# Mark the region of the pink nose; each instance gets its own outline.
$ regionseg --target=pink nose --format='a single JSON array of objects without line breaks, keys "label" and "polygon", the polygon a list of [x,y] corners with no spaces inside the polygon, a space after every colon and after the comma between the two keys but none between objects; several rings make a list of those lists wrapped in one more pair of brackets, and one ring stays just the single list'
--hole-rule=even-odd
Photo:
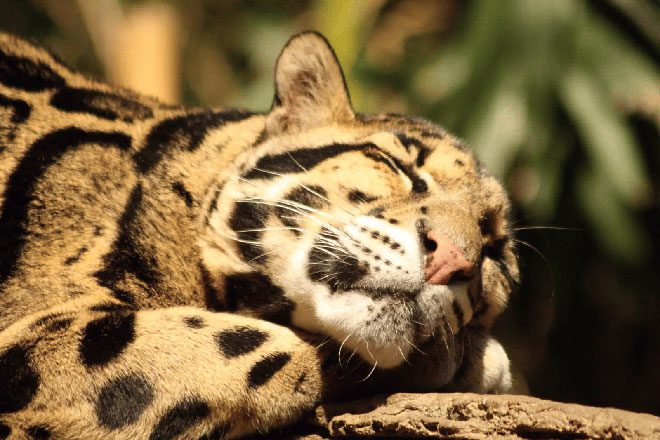
[{"label": "pink nose", "polygon": [[[466,258],[462,251],[449,240],[449,238],[442,234],[434,231],[427,232],[427,246],[431,253],[428,258],[425,270],[425,276],[427,283],[434,285],[446,285],[458,276],[463,275],[467,276],[471,273],[474,267]],[[435,243],[435,248],[432,247]]]}]

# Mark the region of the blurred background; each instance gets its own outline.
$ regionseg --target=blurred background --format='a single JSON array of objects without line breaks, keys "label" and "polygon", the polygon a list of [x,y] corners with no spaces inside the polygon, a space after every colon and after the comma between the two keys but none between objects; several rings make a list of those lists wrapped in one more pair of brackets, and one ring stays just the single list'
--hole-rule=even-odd
[{"label": "blurred background", "polygon": [[318,29],[330,39],[345,69],[355,109],[362,112],[397,112],[421,115],[464,137],[491,171],[503,181],[512,195],[524,284],[494,329],[527,379],[533,395],[550,399],[660,413],[660,31],[660,5],[651,0],[469,0],[342,0],[338,1],[210,0],[134,1],[103,0],[0,0],[0,29],[35,39],[82,72],[159,97],[166,102],[200,106],[237,106],[265,112],[272,102],[272,67],[280,49],[290,36],[304,29]]}]

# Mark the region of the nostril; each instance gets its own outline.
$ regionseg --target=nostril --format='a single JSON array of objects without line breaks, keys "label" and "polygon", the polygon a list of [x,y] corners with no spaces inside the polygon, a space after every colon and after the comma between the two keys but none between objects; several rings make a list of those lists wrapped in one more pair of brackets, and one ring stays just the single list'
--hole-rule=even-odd
[{"label": "nostril", "polygon": [[427,235],[422,236],[422,242],[425,249],[428,253],[433,253],[431,252],[437,251],[436,250],[438,246],[437,242],[431,238]]}]

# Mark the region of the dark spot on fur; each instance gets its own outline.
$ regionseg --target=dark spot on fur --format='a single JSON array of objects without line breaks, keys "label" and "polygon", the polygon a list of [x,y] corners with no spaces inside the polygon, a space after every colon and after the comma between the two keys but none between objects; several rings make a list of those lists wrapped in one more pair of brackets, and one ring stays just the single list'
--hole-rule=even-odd
[{"label": "dark spot on fur", "polygon": [[131,122],[151,118],[153,115],[152,109],[134,100],[113,93],[90,89],[65,87],[53,95],[50,102],[55,107],[62,111],[69,112],[87,113],[102,118],[113,121],[119,119],[125,122]]},{"label": "dark spot on fur", "polygon": [[273,284],[270,278],[260,273],[252,272],[253,273],[236,274],[227,276],[225,281],[226,289],[225,297],[227,306],[230,311],[239,311],[243,309],[254,311],[262,318],[274,322],[282,324],[286,324],[290,322],[292,312],[294,308],[294,303],[284,295],[284,291],[279,287]]},{"label": "dark spot on fur", "polygon": [[268,336],[265,332],[250,327],[242,326],[222,331],[216,335],[216,339],[219,347],[224,356],[230,358],[237,357],[246,354],[255,350],[265,342]]},{"label": "dark spot on fur", "polygon": [[219,111],[210,111],[174,117],[163,121],[153,128],[147,137],[145,145],[134,157],[135,161],[140,172],[145,173],[150,171],[166,156],[170,156],[178,151],[193,151],[197,149],[206,135],[209,131],[230,122],[240,121],[250,117],[253,113],[230,109]]},{"label": "dark spot on fur", "polygon": [[461,327],[465,324],[464,319],[464,314],[462,309],[460,305],[456,299],[454,299],[452,303],[452,308],[457,319],[458,323]]},{"label": "dark spot on fur", "polygon": [[463,167],[465,164],[463,160],[459,159],[455,159],[454,163],[459,166]]},{"label": "dark spot on fur", "polygon": [[204,292],[204,296],[206,308],[215,311],[225,310],[226,306],[222,298],[225,296],[220,294],[213,285],[211,275],[208,270],[201,261],[198,264],[199,273]]},{"label": "dark spot on fur", "polygon": [[0,414],[16,412],[24,408],[31,402],[35,395],[39,386],[39,376],[30,363],[29,348],[19,345],[14,345],[9,348],[0,354]]},{"label": "dark spot on fur", "polygon": [[206,324],[203,318],[198,316],[192,316],[188,317],[184,317],[184,323],[189,327],[194,329],[198,329],[202,328],[206,326]]},{"label": "dark spot on fur", "polygon": [[85,144],[96,144],[106,147],[114,147],[123,150],[129,149],[131,145],[131,138],[122,133],[114,132],[90,132],[71,127],[47,134],[35,142],[23,156],[8,179],[4,191],[4,204],[0,218],[0,284],[4,283],[14,271],[23,247],[27,240],[27,221],[29,206],[33,199],[36,188],[41,176],[67,152],[76,149]]},{"label": "dark spot on fur", "polygon": [[248,386],[251,388],[257,388],[267,383],[272,377],[276,373],[284,367],[291,360],[291,355],[287,353],[277,352],[268,355],[256,363],[250,370],[248,374]]},{"label": "dark spot on fur", "polygon": [[144,411],[152,402],[154,398],[154,391],[152,386],[145,378],[138,374],[133,373],[121,376],[111,380],[104,385],[100,392],[95,405],[95,411],[100,425],[110,429],[117,429],[130,424],[136,422]]},{"label": "dark spot on fur", "polygon": [[428,213],[428,207],[424,206],[420,207],[420,212],[425,215],[429,214]]},{"label": "dark spot on fur", "polygon": [[97,237],[103,235],[103,227],[99,225],[96,225],[94,228],[93,235]]},{"label": "dark spot on fur", "polygon": [[[130,195],[123,213],[118,222],[120,232],[112,246],[112,251],[103,257],[104,267],[94,274],[100,285],[111,290],[116,298],[129,303],[133,301],[133,295],[122,288],[118,287],[128,276],[132,276],[147,286],[154,288],[160,283],[161,274],[157,269],[157,262],[150,249],[145,249],[139,244],[142,231],[140,214],[143,195],[142,185],[140,183],[135,186]],[[123,294],[128,292],[128,297]]]},{"label": "dark spot on fur", "polygon": [[79,261],[83,254],[84,254],[88,251],[88,247],[84,244],[76,253],[76,254],[66,258],[65,262],[65,265],[69,266]]},{"label": "dark spot on fur", "polygon": [[[319,247],[324,243],[317,241],[310,251],[307,267],[307,273],[310,279],[313,281],[325,284],[335,292],[341,289],[345,289],[349,288],[368,274],[368,267],[363,264],[356,264],[355,258],[346,257],[332,258]],[[352,255],[349,251],[342,246],[343,251],[340,255]],[[323,229],[320,235],[325,235]]]},{"label": "dark spot on fur", "polygon": [[378,199],[378,197],[366,194],[362,191],[355,189],[348,192],[348,200],[352,203],[369,203],[374,201]]},{"label": "dark spot on fur", "polygon": [[399,223],[397,219],[392,218],[387,221],[391,224],[397,224]]},{"label": "dark spot on fur", "polygon": [[98,304],[90,307],[90,311],[111,313],[109,312],[129,312],[132,308],[125,304],[113,303],[109,302]]},{"label": "dark spot on fur", "polygon": [[51,432],[47,427],[43,426],[33,426],[26,429],[26,432],[29,437],[34,440],[47,440],[51,438]]},{"label": "dark spot on fur", "polygon": [[9,121],[14,124],[18,124],[22,123],[28,119],[31,113],[31,106],[26,102],[20,99],[14,99],[0,94],[0,107],[12,108],[12,115]]},{"label": "dark spot on fur", "polygon": [[65,82],[63,78],[44,63],[17,56],[8,54],[0,49],[0,83],[9,87],[22,89],[31,92],[36,92],[54,88],[64,86]]},{"label": "dark spot on fur", "polygon": [[168,440],[179,436],[194,426],[200,423],[210,415],[210,409],[207,403],[196,397],[190,397],[181,401],[168,410],[161,418],[151,434],[148,440]]},{"label": "dark spot on fur", "polygon": [[4,440],[8,438],[11,433],[11,428],[5,424],[1,422],[0,423],[0,440]]},{"label": "dark spot on fur", "polygon": [[374,238],[378,238],[380,235],[381,234],[377,231],[372,231],[371,233],[371,237]]},{"label": "dark spot on fur", "polygon": [[63,318],[54,321],[50,323],[45,327],[46,331],[51,332],[63,331],[69,328],[72,323],[73,323],[74,319],[72,318]]},{"label": "dark spot on fur", "polygon": [[51,323],[64,315],[64,314],[60,312],[50,313],[43,316],[35,320],[30,326],[30,330],[36,330],[40,327],[45,326]]},{"label": "dark spot on fur", "polygon": [[194,200],[191,194],[185,187],[182,183],[177,181],[172,184],[172,188],[175,193],[181,197],[188,208],[192,208],[194,204]]},{"label": "dark spot on fur", "polygon": [[395,250],[399,248],[400,246],[401,245],[395,242],[390,245],[391,250],[392,249]]},{"label": "dark spot on fur", "polygon": [[[306,185],[304,186],[297,186],[287,193],[284,198],[293,202],[316,209],[321,209],[326,203],[327,193],[324,188],[317,185]],[[288,227],[293,228],[298,227],[298,223],[292,217],[299,215],[296,208],[276,207],[275,213],[283,224]],[[293,230],[294,234],[298,236],[302,233],[297,230]]]},{"label": "dark spot on fur", "polygon": [[89,322],[83,331],[83,335],[80,345],[80,353],[83,364],[89,367],[101,366],[108,363],[120,355],[123,350],[135,339],[135,313],[119,314],[115,313]]},{"label": "dark spot on fur", "polygon": [[237,202],[229,222],[230,227],[235,231],[238,237],[242,241],[237,244],[241,256],[246,260],[259,262],[265,260],[262,249],[258,244],[247,243],[244,241],[254,242],[258,243],[263,233],[257,230],[264,228],[270,211],[269,207],[263,204],[254,203],[245,201],[246,202]]}]

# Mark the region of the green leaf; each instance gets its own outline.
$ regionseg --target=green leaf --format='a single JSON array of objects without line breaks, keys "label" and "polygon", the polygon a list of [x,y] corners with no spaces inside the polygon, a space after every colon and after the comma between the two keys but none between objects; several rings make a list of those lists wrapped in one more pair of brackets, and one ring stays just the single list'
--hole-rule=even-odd
[{"label": "green leaf", "polygon": [[585,171],[578,176],[577,183],[577,195],[581,206],[599,241],[606,251],[615,259],[628,264],[639,264],[645,262],[650,254],[648,238],[639,222],[617,198],[607,177],[592,171]]},{"label": "green leaf", "polygon": [[564,77],[560,85],[560,97],[575,125],[586,150],[593,164],[611,184],[615,191],[628,205],[637,206],[646,202],[649,196],[649,183],[640,153],[636,146],[632,133],[624,118],[617,112],[606,91],[602,90],[589,73],[576,67],[569,71]]}]

